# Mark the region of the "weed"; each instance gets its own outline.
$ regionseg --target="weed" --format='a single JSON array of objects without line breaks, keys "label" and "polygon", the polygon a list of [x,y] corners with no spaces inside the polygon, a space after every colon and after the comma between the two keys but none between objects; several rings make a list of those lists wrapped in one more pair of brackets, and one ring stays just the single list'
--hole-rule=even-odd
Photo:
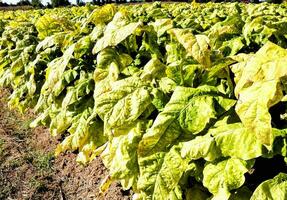
[{"label": "weed", "polygon": [[46,153],[42,153],[43,152],[35,154],[37,155],[35,160],[35,164],[34,164],[37,169],[41,171],[50,171],[52,168],[52,162],[54,158],[54,154],[52,152]]},{"label": "weed", "polygon": [[44,152],[35,151],[31,151],[25,155],[24,159],[28,162],[33,164],[33,165],[38,171],[43,172],[50,172],[52,169],[53,162],[52,164],[52,162],[54,158],[54,154],[51,152],[48,153]]},{"label": "weed", "polygon": [[5,141],[2,139],[0,139],[0,156],[1,158],[4,153],[4,145]]},{"label": "weed", "polygon": [[31,178],[29,182],[29,187],[32,188],[37,191],[41,191],[46,189],[45,183],[44,183],[40,180],[38,180],[35,176]]},{"label": "weed", "polygon": [[15,137],[21,140],[25,140],[25,138],[29,137],[31,133],[31,128],[30,130],[29,126],[31,122],[31,120],[26,120],[16,119],[14,122],[14,126],[15,126],[13,134]]},{"label": "weed", "polygon": [[10,166],[13,170],[14,169],[21,166],[23,163],[23,159],[21,158],[14,158],[16,159],[12,159],[9,163],[9,168]]}]

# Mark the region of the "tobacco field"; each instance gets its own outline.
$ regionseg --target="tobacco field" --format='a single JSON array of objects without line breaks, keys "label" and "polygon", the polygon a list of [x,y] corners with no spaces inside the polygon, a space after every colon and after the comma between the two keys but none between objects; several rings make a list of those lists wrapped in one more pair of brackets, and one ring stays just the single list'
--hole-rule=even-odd
[{"label": "tobacco field", "polygon": [[99,155],[110,174],[103,180],[100,189],[103,194],[112,182],[119,181],[125,190],[133,190],[133,200],[229,200],[287,200],[287,4],[279,4],[209,3],[205,4],[189,3],[164,3],[156,2],[151,4],[91,6],[21,11],[0,11],[0,87],[9,89],[11,93],[7,103],[12,108],[24,113],[31,109],[38,116],[29,126],[34,127],[42,125],[48,127],[52,136],[61,136],[62,141],[55,150],[56,156],[62,153],[77,153],[77,163],[87,165]]}]

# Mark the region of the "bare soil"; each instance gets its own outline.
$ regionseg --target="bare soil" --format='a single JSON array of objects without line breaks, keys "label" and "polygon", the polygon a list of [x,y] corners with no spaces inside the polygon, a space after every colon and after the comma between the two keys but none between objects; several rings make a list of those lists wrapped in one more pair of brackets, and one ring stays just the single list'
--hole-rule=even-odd
[{"label": "bare soil", "polygon": [[19,200],[30,199],[37,200],[43,199],[47,200],[51,199],[56,200],[92,199],[105,200],[126,200],[131,199],[131,191],[123,191],[120,185],[117,183],[112,184],[108,191],[103,196],[99,192],[99,185],[108,173],[99,157],[86,166],[82,166],[76,163],[76,154],[70,153],[59,156],[55,158],[53,152],[56,146],[59,142],[57,138],[52,138],[46,128],[42,127],[34,129],[29,129],[29,125],[34,115],[30,113],[23,115],[15,111],[8,110],[7,101],[8,91],[1,91],[0,94],[0,200],[9,199],[15,199]]}]

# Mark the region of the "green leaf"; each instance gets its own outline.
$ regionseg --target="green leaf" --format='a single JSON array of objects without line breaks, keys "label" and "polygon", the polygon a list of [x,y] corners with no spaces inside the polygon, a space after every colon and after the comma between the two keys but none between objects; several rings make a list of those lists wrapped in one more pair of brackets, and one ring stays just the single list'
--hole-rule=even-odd
[{"label": "green leaf", "polygon": [[153,193],[155,181],[157,176],[157,174],[161,167],[164,160],[165,152],[158,152],[150,156],[146,157],[138,158],[138,162],[140,171],[140,174],[139,179],[137,183],[137,189],[140,193],[135,196],[141,196],[141,199],[152,199],[151,197]]},{"label": "green leaf", "polygon": [[159,59],[155,58],[152,58],[144,67],[143,71],[140,77],[144,81],[150,81],[157,78],[165,77],[165,72],[166,66],[162,63],[161,63]]},{"label": "green leaf", "polygon": [[164,109],[157,117],[153,125],[144,136],[139,146],[139,154],[147,154],[167,148],[175,140],[182,134],[195,135],[204,130],[212,121],[217,119],[221,115],[228,110],[235,104],[234,100],[224,97],[215,87],[209,86],[201,86],[197,88],[177,87],[174,92],[170,100],[166,105]]},{"label": "green leaf", "polygon": [[177,39],[179,43],[183,45],[187,52],[187,55],[192,56],[197,62],[201,64],[205,67],[209,67],[211,65],[210,54],[209,39],[207,36],[203,35],[193,35],[189,29],[172,29],[168,31],[170,32],[169,33]]},{"label": "green leaf", "polygon": [[89,15],[87,19],[87,23],[92,23],[96,25],[96,26],[100,24],[105,24],[111,21],[113,18],[117,10],[117,8],[116,6],[112,4],[107,4],[109,5],[105,5],[96,9]]},{"label": "green leaf", "polygon": [[254,135],[254,132],[244,127],[242,123],[234,123],[232,124],[223,124],[215,128],[210,129],[208,132],[214,139],[217,147],[221,150],[221,152],[224,157],[228,157],[228,156],[236,158],[240,158],[244,160],[249,160],[258,157],[262,155],[263,146]]},{"label": "green leaf", "polygon": [[[163,200],[167,198],[170,194],[177,186],[182,176],[184,171],[186,170],[188,162],[187,161],[182,159],[178,149],[175,147],[171,149],[171,150],[165,157],[162,165],[161,168],[158,173],[156,178],[155,183],[153,194],[153,199]],[[182,197],[179,198],[182,199]]]},{"label": "green leaf", "polygon": [[104,120],[106,128],[119,128],[123,126],[127,126],[137,120],[140,116],[148,107],[152,102],[152,98],[149,91],[149,83],[145,82],[140,79],[136,77],[130,77],[125,79],[111,83],[111,90],[108,90],[96,98],[95,99],[95,110],[98,115]]},{"label": "green leaf", "polygon": [[236,106],[236,111],[240,118],[244,126],[252,131],[261,142],[267,146],[271,145],[274,139],[272,134],[271,117],[269,113],[269,108],[281,101],[283,94],[280,82],[281,78],[287,75],[285,68],[285,64],[287,60],[287,51],[284,49],[270,42],[268,42],[252,57],[246,62],[235,88],[235,93],[238,98],[238,102]]},{"label": "green leaf", "polygon": [[198,64],[194,64],[174,63],[170,64],[172,65],[167,66],[166,73],[167,77],[171,79],[175,82],[176,82],[178,86],[186,86],[193,87],[197,86],[199,81],[198,81],[201,77],[200,75],[202,71],[201,67],[202,66]]},{"label": "green leaf", "polygon": [[179,150],[180,150],[180,146],[175,146],[167,153],[159,152],[147,157],[139,157],[139,163],[140,175],[137,186],[137,189],[144,193],[145,199],[163,200],[166,199],[182,199],[181,192],[179,192],[179,182],[184,172],[188,166],[188,161],[181,158]]},{"label": "green leaf", "polygon": [[198,136],[191,140],[187,142],[183,142],[182,145],[181,154],[182,158],[184,158],[188,160],[196,160],[202,158],[203,158],[208,161],[212,161],[221,156],[221,154],[219,150],[216,146],[214,138],[209,135],[204,135],[206,136]]},{"label": "green leaf", "polygon": [[129,36],[133,34],[141,27],[142,23],[140,22],[134,22],[130,23],[125,19],[125,15],[121,12],[117,12],[114,17],[112,21],[108,24],[104,32],[104,36],[97,41],[93,49],[93,54],[96,54],[107,47],[111,47],[116,46],[124,40]]},{"label": "green leaf", "polygon": [[96,83],[108,77],[109,81],[114,81],[118,80],[120,72],[123,70],[133,61],[131,57],[127,54],[121,54],[116,51],[116,49],[112,48],[107,48],[103,50],[97,55],[97,66],[94,72],[94,79]]},{"label": "green leaf", "polygon": [[58,145],[55,151],[55,155],[59,155],[62,152],[69,150],[79,150],[79,154],[77,160],[79,162],[85,164],[90,161],[94,159],[97,154],[93,155],[94,152],[96,152],[96,148],[104,144],[106,140],[105,136],[103,134],[103,124],[101,121],[95,120],[93,113],[91,108],[88,108],[80,114],[73,119],[74,121],[73,125],[69,128],[68,133],[69,131],[70,135],[64,139],[62,143]]},{"label": "green leaf", "polygon": [[244,174],[248,171],[251,166],[249,162],[242,160],[234,158],[232,158],[216,163],[208,163],[205,167],[203,171],[203,185],[214,195],[213,199],[216,200],[214,199],[228,200],[230,196],[230,191],[236,189],[240,187],[244,184],[245,180]]},{"label": "green leaf", "polygon": [[125,190],[135,185],[137,181],[139,173],[139,169],[137,159],[137,150],[138,144],[145,130],[149,125],[149,123],[142,121],[138,121],[126,128],[122,129],[115,130],[117,136],[113,137],[107,144],[105,149],[101,155],[102,160],[105,165],[109,170],[109,175],[112,179],[121,181],[121,183]]},{"label": "green leaf", "polygon": [[265,24],[269,22],[269,19],[265,19],[269,16],[266,17],[264,16],[260,16],[252,18],[250,20],[246,21],[246,22],[242,30],[242,33],[247,43],[247,45],[250,45],[251,42],[255,42],[258,44],[265,44],[273,34],[277,31],[276,28],[273,28],[267,24]]},{"label": "green leaf", "polygon": [[154,28],[157,34],[157,36],[158,38],[164,35],[168,30],[173,28],[173,20],[169,19],[158,19],[154,22],[150,23]]},{"label": "green leaf", "polygon": [[258,200],[256,199],[265,200],[285,200],[287,197],[287,174],[283,173],[280,173],[272,179],[265,181],[258,186],[254,192],[250,200]]},{"label": "green leaf", "polygon": [[44,39],[45,37],[50,36],[58,32],[69,31],[71,31],[75,29],[75,27],[71,21],[67,18],[62,16],[60,17],[56,15],[51,13],[51,14],[48,13],[39,18],[35,24],[37,30],[39,34],[38,33],[38,37],[41,39]]},{"label": "green leaf", "polygon": [[48,67],[46,73],[46,79],[44,84],[41,90],[41,93],[45,94],[50,93],[54,90],[54,88],[58,81],[62,80],[62,78],[66,78],[62,76],[65,71],[68,67],[68,65],[70,61],[73,57],[73,53],[75,48],[75,45],[71,45],[64,53],[62,57],[57,58],[48,64]]},{"label": "green leaf", "polygon": [[237,37],[233,38],[229,40],[223,42],[219,49],[223,54],[223,55],[227,56],[231,56],[235,55],[245,46],[243,42],[243,38],[241,37]]}]

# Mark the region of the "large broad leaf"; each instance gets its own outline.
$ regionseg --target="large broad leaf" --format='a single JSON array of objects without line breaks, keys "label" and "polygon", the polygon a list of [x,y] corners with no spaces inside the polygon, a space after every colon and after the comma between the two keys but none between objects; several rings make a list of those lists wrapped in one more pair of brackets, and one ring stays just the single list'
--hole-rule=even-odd
[{"label": "large broad leaf", "polygon": [[210,129],[208,133],[214,138],[217,147],[220,149],[223,156],[226,157],[230,156],[231,157],[240,158],[244,160],[249,160],[261,156],[263,152],[262,153],[263,148],[262,145],[254,135],[254,133],[249,129],[244,127],[242,123],[238,123],[228,124],[224,123],[219,126],[215,128]]},{"label": "large broad leaf", "polygon": [[91,108],[87,108],[87,109],[74,118],[73,117],[74,122],[72,126],[70,127],[68,131],[71,134],[65,138],[63,142],[56,147],[55,154],[57,155],[68,150],[79,150],[79,154],[77,160],[77,161],[85,164],[90,161],[94,159],[97,155],[96,148],[104,144],[107,138],[103,134],[103,123],[95,119],[95,114],[94,116],[93,111]]},{"label": "large broad leaf", "polygon": [[243,127],[242,123],[238,123],[228,124],[222,120],[214,126],[216,127],[209,130],[207,135],[203,136],[198,136],[194,139],[187,142],[182,142],[181,156],[190,160],[194,160],[196,159],[203,158],[208,161],[213,161],[213,160],[222,156],[225,157],[229,157],[240,158],[245,160],[249,160],[257,157],[263,154],[262,144],[254,137],[253,133],[248,131],[249,130]]},{"label": "large broad leaf", "polygon": [[[109,176],[114,180],[120,180],[122,185],[124,189],[128,189],[134,185],[137,181],[139,173],[139,169],[137,159],[137,150],[138,144],[142,136],[146,129],[149,125],[149,123],[144,121],[138,121],[126,128],[115,130],[117,136],[112,138],[107,144],[106,148],[101,155],[101,157],[105,165],[109,170]],[[102,184],[106,186],[106,184]]]},{"label": "large broad leaf", "polygon": [[119,75],[121,71],[129,65],[133,61],[131,57],[127,54],[121,53],[121,54],[116,51],[116,49],[112,48],[107,48],[103,50],[97,55],[97,66],[94,72],[94,79],[96,83],[108,77],[109,81],[114,81],[118,80]]},{"label": "large broad leaf", "polygon": [[37,30],[39,34],[38,36],[40,39],[44,39],[45,37],[50,36],[58,32],[69,31],[71,31],[75,29],[75,27],[71,21],[67,18],[62,16],[58,16],[54,14],[49,14],[47,13],[38,19],[35,25]]},{"label": "large broad leaf", "polygon": [[145,111],[152,102],[152,98],[150,94],[149,83],[143,81],[139,78],[135,77],[131,77],[118,81],[111,83],[111,90],[106,91],[95,99],[95,109],[97,114],[104,120],[106,128],[115,128],[119,127],[126,126],[138,119],[141,114]]},{"label": "large broad leaf", "polygon": [[87,23],[92,23],[96,25],[97,27],[100,24],[105,24],[111,21],[115,14],[117,10],[117,8],[116,6],[112,4],[108,4],[108,5],[103,6],[96,9],[89,15],[87,19]]},{"label": "large broad leaf", "polygon": [[80,67],[76,67],[72,68],[71,64],[71,60],[75,57],[73,55],[75,48],[76,44],[72,44],[64,53],[63,56],[59,57],[48,63],[48,68],[47,66],[46,72],[45,81],[41,89],[41,91],[39,99],[36,106],[35,107],[36,112],[41,111],[44,109],[47,109],[54,100],[64,91],[67,86],[68,85],[77,78],[79,77],[77,70]]},{"label": "large broad leaf", "polygon": [[173,28],[173,21],[170,19],[158,19],[154,22],[150,23],[150,25],[154,27],[154,29],[156,32],[157,33],[157,37],[160,37],[164,35],[168,30]]},{"label": "large broad leaf", "polygon": [[176,40],[183,45],[187,52],[187,55],[192,56],[197,62],[201,64],[205,67],[209,67],[211,65],[210,54],[209,39],[207,36],[203,35],[193,35],[191,31],[188,29],[170,29],[168,32],[175,37]]},{"label": "large broad leaf", "polygon": [[177,139],[181,134],[196,135],[202,131],[211,123],[228,110],[235,104],[235,100],[229,99],[227,98],[214,87],[205,85],[195,88],[177,87],[174,92],[170,100],[161,113],[157,117],[153,125],[143,137],[139,147],[139,152],[142,154],[147,154],[167,148]]},{"label": "large broad leaf", "polygon": [[270,107],[281,101],[283,94],[280,83],[281,78],[287,75],[286,67],[287,57],[287,51],[284,49],[270,42],[268,42],[252,57],[246,62],[244,67],[239,68],[238,72],[240,73],[238,81],[235,89],[235,93],[238,98],[238,102],[236,106],[236,111],[240,118],[244,126],[254,132],[258,139],[264,144],[268,146],[272,144],[273,140],[271,122],[271,116],[268,111]]},{"label": "large broad leaf", "polygon": [[233,38],[229,40],[222,42],[222,44],[221,44],[219,49],[223,54],[225,56],[232,56],[237,54],[244,46],[243,38],[241,37],[237,37]]},{"label": "large broad leaf", "polygon": [[40,92],[46,94],[51,92],[56,89],[54,88],[58,82],[60,80],[63,78],[62,76],[65,71],[67,68],[70,61],[73,57],[73,53],[75,48],[75,45],[71,45],[64,53],[62,57],[56,59],[49,63],[46,73],[46,80]]},{"label": "large broad leaf", "polygon": [[77,125],[80,116],[89,108],[90,109],[93,105],[93,99],[92,97],[84,98],[86,97],[82,97],[78,99],[77,100],[77,101],[65,107],[66,105],[57,106],[56,103],[51,103],[51,105],[42,113],[40,115],[31,125],[35,127],[36,123],[42,123],[46,125],[46,126],[49,125],[50,131],[52,136],[55,136],[61,134],[65,131],[72,125],[76,123]]},{"label": "large broad leaf", "polygon": [[60,99],[59,104],[60,104],[57,108],[53,114],[53,108],[55,103],[53,102],[49,103],[51,111],[50,114],[51,118],[50,127],[51,134],[54,136],[64,132],[72,123],[74,117],[82,112],[81,108],[85,109],[93,105],[93,99],[91,93],[94,88],[94,84],[91,77],[91,74],[87,75],[83,75],[79,80],[77,80],[74,86],[70,86],[66,88],[67,92],[65,97]]},{"label": "large broad leaf", "polygon": [[117,54],[114,49],[107,48],[98,54],[98,67],[95,71],[94,78],[96,82],[96,86],[94,94],[95,102],[95,110],[105,122],[105,128],[119,128],[123,126],[127,126],[132,123],[141,116],[144,112],[150,108],[154,108],[152,104],[160,108],[166,101],[163,96],[161,96],[151,86],[154,79],[159,78],[165,75],[165,65],[161,63],[158,59],[151,59],[144,67],[140,74],[138,73],[133,76],[117,81],[120,73],[131,61],[131,57],[125,54]]},{"label": "large broad leaf", "polygon": [[244,184],[245,180],[244,174],[252,167],[253,163],[242,160],[234,158],[231,158],[217,163],[210,163],[206,165],[203,171],[203,185],[214,195],[213,200],[228,200],[230,195],[230,191],[236,189],[240,187]]},{"label": "large broad leaf", "polygon": [[[162,165],[156,176],[153,194],[153,199],[163,200],[174,193],[174,191],[178,186],[178,184],[185,170],[187,169],[188,165],[188,161],[181,158],[179,150],[180,150],[180,148],[175,146],[175,147],[171,149],[171,150],[165,157]],[[180,195],[179,199],[183,198]]]},{"label": "large broad leaf", "polygon": [[97,41],[93,49],[93,54],[95,54],[99,52],[105,48],[111,46],[115,46],[122,42],[124,40],[129,36],[135,33],[136,31],[142,24],[141,22],[137,22],[129,23],[129,22],[126,18],[124,13],[123,12],[119,12],[117,13],[116,13],[113,19],[107,26],[104,32],[104,36]]},{"label": "large broad leaf", "polygon": [[74,53],[74,55],[75,59],[79,59],[78,60],[85,56],[87,56],[91,54],[92,46],[93,42],[92,44],[91,38],[90,36],[86,36],[81,38],[76,42]]},{"label": "large broad leaf", "polygon": [[215,48],[217,48],[221,46],[223,42],[227,40],[231,37],[237,36],[241,34],[244,23],[242,20],[240,15],[236,14],[237,15],[227,16],[227,17],[224,21],[220,22],[219,22],[214,25],[207,31],[209,39],[210,38],[211,38],[212,44]]},{"label": "large broad leaf", "polygon": [[194,139],[187,142],[183,142],[182,145],[181,154],[182,158],[186,158],[188,160],[196,160],[202,158],[203,158],[208,161],[212,161],[221,156],[221,154],[219,150],[216,146],[214,138],[207,134],[208,135],[202,136],[198,136]]},{"label": "large broad leaf", "polygon": [[258,44],[262,44],[266,43],[273,34],[277,32],[277,29],[274,27],[270,26],[270,24],[271,20],[277,20],[274,18],[272,19],[268,18],[271,16],[257,16],[259,17],[252,18],[247,20],[242,30],[242,33],[248,45],[252,42],[254,42]]},{"label": "large broad leaf", "polygon": [[51,36],[45,37],[45,39],[43,41],[39,42],[39,43],[36,48],[36,51],[39,52],[42,50],[46,49],[55,45],[56,46],[62,47],[61,46],[65,37],[66,33],[60,32],[62,33],[56,33]]},{"label": "large broad leaf", "polygon": [[[171,197],[177,192],[175,190],[179,189],[179,182],[183,174],[188,166],[188,160],[181,159],[180,150],[180,146],[175,146],[167,153],[159,152],[147,157],[139,157],[139,164],[140,174],[137,186],[141,199],[152,199],[156,200],[173,199],[177,199]],[[182,199],[181,194],[178,199]]]},{"label": "large broad leaf", "polygon": [[148,157],[140,158],[138,159],[140,174],[139,179],[137,185],[137,189],[136,193],[140,193],[135,196],[139,196],[138,199],[148,199],[147,197],[148,195],[150,200],[154,189],[155,179],[156,181],[157,174],[161,167],[166,153],[162,152],[158,152]]},{"label": "large broad leaf", "polygon": [[[112,90],[112,83],[118,81],[123,70],[125,70],[128,65],[130,65],[133,60],[132,59],[129,55],[124,53],[120,53],[114,48],[106,48],[100,52],[97,56],[97,66],[94,72],[93,79],[94,77],[94,82],[96,83],[94,93],[94,98],[97,102],[98,98],[110,91]],[[99,109],[96,106],[95,109]]]},{"label": "large broad leaf", "polygon": [[278,80],[272,80],[268,82],[263,82],[255,83],[249,88],[244,90],[239,93],[240,95],[238,102],[236,106],[236,111],[241,119],[243,124],[252,131],[253,131],[259,140],[264,144],[270,146],[274,139],[272,134],[271,117],[269,112],[269,108],[280,101],[283,96]]},{"label": "large broad leaf", "polygon": [[[187,142],[182,142],[178,144],[173,146],[168,152],[157,152],[146,157],[138,156],[139,164],[140,174],[138,183],[137,188],[140,192],[147,196],[146,199],[156,199],[154,200],[163,199],[169,199],[170,195],[174,194],[176,189],[180,189],[180,182],[184,174],[188,172],[188,176],[193,176],[197,178],[198,174],[202,173],[202,168],[198,167],[193,161],[197,160],[202,158],[209,161],[213,161],[221,155],[219,150],[216,148],[214,139],[208,135],[204,136],[199,136],[192,140]],[[183,197],[181,195],[177,199],[182,199]]]},{"label": "large broad leaf", "polygon": [[[44,123],[48,122],[50,129],[52,135],[54,136],[64,132],[68,127],[74,123],[74,117],[82,113],[86,109],[93,106],[93,100],[92,93],[94,89],[94,84],[91,73],[87,74],[82,71],[78,80],[74,82],[74,85],[66,86],[69,82],[70,76],[66,77],[59,81],[60,85],[58,89],[61,88],[60,92],[65,89],[65,96],[61,95],[58,97],[60,93],[56,93],[57,91],[57,87],[54,88],[54,93],[46,94],[44,93],[38,101],[38,105],[43,105],[47,107],[40,115],[40,116],[30,125],[34,127],[40,123]],[[77,74],[76,71],[72,72]],[[46,120],[49,119],[49,121]]]},{"label": "large broad leaf", "polygon": [[152,58],[144,67],[141,76],[140,76],[143,81],[150,81],[154,79],[161,78],[166,76],[166,71],[165,73],[166,67],[163,63],[161,63],[159,59],[155,58]]},{"label": "large broad leaf", "polygon": [[272,179],[266,181],[260,184],[256,189],[253,194],[251,198],[251,200],[259,200],[257,199],[264,200],[283,200],[287,199],[287,174],[283,173],[280,173]]}]

